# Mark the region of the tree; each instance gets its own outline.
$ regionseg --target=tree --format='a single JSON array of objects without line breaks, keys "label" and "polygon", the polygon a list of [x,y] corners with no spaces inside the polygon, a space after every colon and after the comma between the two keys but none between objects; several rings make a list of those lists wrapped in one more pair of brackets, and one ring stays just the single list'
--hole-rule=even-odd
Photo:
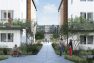
[{"label": "tree", "polygon": [[53,38],[57,39],[58,37],[59,39],[59,31],[58,27],[54,27],[53,34]]},{"label": "tree", "polygon": [[36,32],[35,39],[38,40],[44,39],[44,33],[42,32]]}]

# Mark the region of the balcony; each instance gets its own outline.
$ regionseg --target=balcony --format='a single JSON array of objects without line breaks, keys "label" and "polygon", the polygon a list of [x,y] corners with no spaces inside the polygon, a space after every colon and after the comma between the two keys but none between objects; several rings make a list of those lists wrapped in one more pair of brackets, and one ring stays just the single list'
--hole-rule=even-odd
[{"label": "balcony", "polygon": [[16,19],[12,19],[14,20],[0,20],[0,29],[24,29],[32,27],[31,26],[31,22],[24,20]]},{"label": "balcony", "polygon": [[68,22],[68,30],[75,30],[84,31],[82,30],[87,31],[94,31],[94,21],[84,20],[81,21],[81,19],[77,18],[75,20],[71,21]]}]

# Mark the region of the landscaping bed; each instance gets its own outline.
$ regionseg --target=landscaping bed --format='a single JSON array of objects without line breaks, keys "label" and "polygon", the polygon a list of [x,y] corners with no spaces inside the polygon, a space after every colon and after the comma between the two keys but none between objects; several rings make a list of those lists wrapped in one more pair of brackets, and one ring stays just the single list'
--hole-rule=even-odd
[{"label": "landscaping bed", "polygon": [[[52,47],[54,48],[56,54],[58,55],[62,55],[62,54],[65,55],[68,53],[67,50],[67,49],[64,45],[64,50],[63,52],[60,48],[58,43],[52,43]],[[61,50],[61,54],[60,54],[60,50]]]},{"label": "landscaping bed", "polygon": [[[74,62],[77,63],[94,63],[94,59],[93,54],[94,56],[94,50],[73,50],[73,55],[70,57],[68,53],[68,48],[64,47],[64,53],[63,51],[64,58]],[[59,44],[57,43],[52,43],[52,45],[57,55],[60,55],[60,51]],[[92,57],[92,58],[91,59],[91,57]]]},{"label": "landscaping bed", "polygon": [[0,55],[10,55],[10,51],[13,49],[9,48],[0,48]]},{"label": "landscaping bed", "polygon": [[52,47],[54,48],[56,54],[59,55],[60,55],[60,49],[58,43],[52,43]]},{"label": "landscaping bed", "polygon": [[42,47],[42,44],[41,43],[37,43],[35,44],[24,44],[20,47],[20,51],[21,50],[23,55],[35,55],[39,52]]},{"label": "landscaping bed", "polygon": [[0,55],[0,60],[4,60],[9,58],[8,57],[7,55]]}]

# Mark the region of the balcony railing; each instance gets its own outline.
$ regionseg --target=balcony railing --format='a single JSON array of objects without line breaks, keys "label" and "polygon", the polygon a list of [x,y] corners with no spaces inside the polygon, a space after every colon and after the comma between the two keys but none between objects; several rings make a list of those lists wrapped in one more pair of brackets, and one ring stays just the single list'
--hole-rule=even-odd
[{"label": "balcony railing", "polygon": [[82,22],[68,22],[68,29],[71,30],[94,30],[94,21],[90,22],[91,21],[86,21]]},{"label": "balcony railing", "polygon": [[8,20],[0,20],[0,27],[3,27],[1,28],[6,27],[17,27],[20,28],[18,27],[22,28],[26,28],[31,27],[31,22],[29,21],[17,19],[14,19],[10,21]]}]

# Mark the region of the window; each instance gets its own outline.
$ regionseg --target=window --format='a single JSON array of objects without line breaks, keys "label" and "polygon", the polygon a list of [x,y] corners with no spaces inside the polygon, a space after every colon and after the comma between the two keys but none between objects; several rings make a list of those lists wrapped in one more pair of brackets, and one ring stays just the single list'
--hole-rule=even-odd
[{"label": "window", "polygon": [[89,44],[93,44],[93,36],[87,36],[87,43]]},{"label": "window", "polygon": [[13,33],[8,33],[8,42],[13,42]]},{"label": "window", "polygon": [[94,1],[92,0],[79,0],[82,1]]},{"label": "window", "polygon": [[90,36],[81,35],[80,38],[80,43],[83,44],[93,44],[93,36],[92,35]]},{"label": "window", "polygon": [[87,20],[92,21],[93,21],[93,13],[91,12],[89,13],[87,13]]},{"label": "window", "polygon": [[84,35],[80,36],[80,43],[82,44],[86,44],[86,36],[82,36]]},{"label": "window", "polygon": [[73,2],[73,0],[71,0],[71,5]]},{"label": "window", "polygon": [[80,15],[82,17],[86,19],[86,13],[85,12],[81,12]]},{"label": "window", "polygon": [[2,20],[7,19],[7,12],[5,10],[1,10],[1,18]]},{"label": "window", "polygon": [[92,0],[87,0],[90,1],[94,1]]},{"label": "window", "polygon": [[89,13],[83,12],[82,13],[81,11],[80,16],[88,20],[89,21],[93,21],[93,12],[87,12]]},{"label": "window", "polygon": [[1,42],[13,42],[13,33],[1,33]]},{"label": "window", "polygon": [[13,19],[13,10],[1,10],[1,19],[4,20],[9,19]]},{"label": "window", "polygon": [[3,33],[1,35],[1,42],[6,42],[6,35],[7,34]]},{"label": "window", "polygon": [[87,1],[85,0],[79,0],[82,1]]}]

